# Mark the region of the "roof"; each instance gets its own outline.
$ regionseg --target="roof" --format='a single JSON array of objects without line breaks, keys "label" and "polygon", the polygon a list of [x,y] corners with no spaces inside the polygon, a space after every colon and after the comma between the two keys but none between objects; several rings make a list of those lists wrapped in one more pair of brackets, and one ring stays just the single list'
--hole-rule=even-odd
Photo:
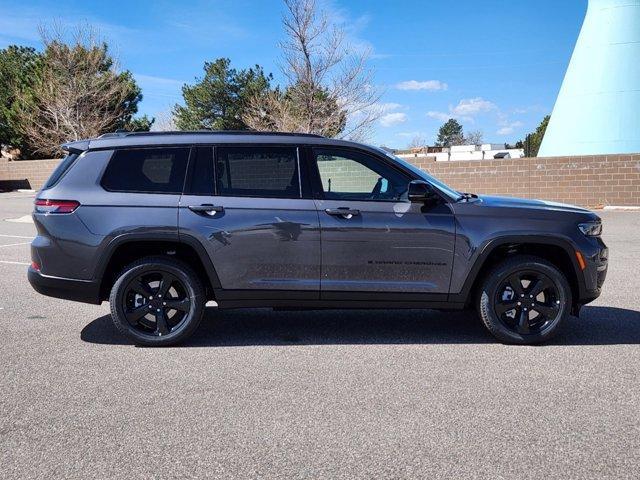
[{"label": "roof", "polygon": [[312,134],[277,132],[231,131],[174,131],[172,132],[122,132],[108,133],[96,138],[71,142],[63,145],[63,149],[82,151],[90,149],[105,149],[132,146],[177,145],[241,143],[246,144],[279,144],[343,146],[371,148],[364,145],[348,141],[328,138]]}]

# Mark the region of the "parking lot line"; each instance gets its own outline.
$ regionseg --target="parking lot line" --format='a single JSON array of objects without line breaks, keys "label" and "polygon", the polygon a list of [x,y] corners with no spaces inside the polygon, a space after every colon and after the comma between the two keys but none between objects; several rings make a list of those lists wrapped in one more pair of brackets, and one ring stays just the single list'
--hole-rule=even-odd
[{"label": "parking lot line", "polygon": [[0,264],[7,264],[18,265],[22,265],[27,266],[31,264],[25,262],[9,261],[0,260]]},{"label": "parking lot line", "polygon": [[35,237],[31,236],[26,236],[14,235],[0,234],[0,237],[9,238],[16,238],[31,239],[31,240]]},{"label": "parking lot line", "polygon": [[17,243],[2,245],[0,245],[0,248],[16,246],[23,245],[27,245],[31,243],[32,242],[19,242],[21,243]]}]

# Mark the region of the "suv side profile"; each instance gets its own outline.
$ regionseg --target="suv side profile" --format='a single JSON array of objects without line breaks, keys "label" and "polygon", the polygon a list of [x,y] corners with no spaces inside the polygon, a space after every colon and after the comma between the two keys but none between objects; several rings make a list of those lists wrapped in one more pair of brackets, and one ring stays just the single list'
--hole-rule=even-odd
[{"label": "suv side profile", "polygon": [[172,133],[116,133],[63,145],[68,154],[36,197],[33,217],[38,233],[32,243],[32,264],[28,271],[29,281],[38,292],[55,297],[97,304],[109,299],[114,325],[138,345],[161,346],[184,341],[198,328],[207,301],[215,301],[219,308],[263,307],[311,309],[330,308],[423,308],[453,310],[475,308],[488,330],[503,343],[536,344],[552,338],[565,318],[599,296],[606,275],[608,251],[600,237],[602,225],[596,214],[578,207],[542,201],[476,195],[457,192],[421,170],[375,147],[307,134],[261,134],[253,132],[176,132]]}]

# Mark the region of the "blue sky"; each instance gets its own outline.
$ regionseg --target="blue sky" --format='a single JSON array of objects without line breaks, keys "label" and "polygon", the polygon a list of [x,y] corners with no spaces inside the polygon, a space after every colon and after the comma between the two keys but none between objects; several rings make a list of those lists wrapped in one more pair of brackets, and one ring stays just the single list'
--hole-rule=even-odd
[{"label": "blue sky", "polygon": [[[439,127],[447,117],[456,116],[468,131],[481,130],[486,142],[513,142],[535,128],[544,115],[551,112],[586,10],[587,0],[460,0],[456,1],[424,0],[323,0],[334,21],[345,27],[351,42],[371,49],[376,85],[384,92],[381,99],[386,114],[376,125],[370,143],[402,148],[418,134],[432,144]],[[109,41],[120,60],[121,66],[133,72],[144,93],[141,112],[155,117],[181,100],[180,87],[201,75],[203,61],[228,56],[235,67],[243,68],[258,63],[280,80],[278,41],[282,38],[281,19],[283,6],[280,0],[193,0],[188,2],[152,1],[14,1],[0,0],[0,49],[12,43],[40,47],[38,25],[56,22],[63,24],[91,23]]]}]

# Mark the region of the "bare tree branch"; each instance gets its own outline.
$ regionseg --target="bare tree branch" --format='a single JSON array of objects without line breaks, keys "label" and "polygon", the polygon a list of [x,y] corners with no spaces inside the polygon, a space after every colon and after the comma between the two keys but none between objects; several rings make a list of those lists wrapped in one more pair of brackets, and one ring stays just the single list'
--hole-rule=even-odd
[{"label": "bare tree branch", "polygon": [[280,45],[283,52],[283,74],[289,83],[283,91],[278,90],[253,97],[242,119],[249,127],[258,130],[291,131],[343,138],[364,139],[370,132],[374,123],[383,114],[378,105],[380,94],[373,85],[372,72],[367,66],[369,52],[352,48],[347,42],[344,30],[332,24],[325,13],[319,11],[315,0],[285,0],[287,12],[283,19],[283,24],[286,38]]},{"label": "bare tree branch", "polygon": [[129,73],[120,73],[114,60],[107,52],[107,45],[99,40],[95,31],[89,25],[76,28],[69,43],[65,38],[65,31],[55,25],[49,29],[41,28],[40,32],[45,48],[42,59],[42,65],[33,89],[23,100],[23,110],[20,116],[20,129],[27,138],[34,153],[52,155],[60,153],[59,145],[67,141],[93,137],[114,129],[133,114],[131,104],[140,96]]}]

